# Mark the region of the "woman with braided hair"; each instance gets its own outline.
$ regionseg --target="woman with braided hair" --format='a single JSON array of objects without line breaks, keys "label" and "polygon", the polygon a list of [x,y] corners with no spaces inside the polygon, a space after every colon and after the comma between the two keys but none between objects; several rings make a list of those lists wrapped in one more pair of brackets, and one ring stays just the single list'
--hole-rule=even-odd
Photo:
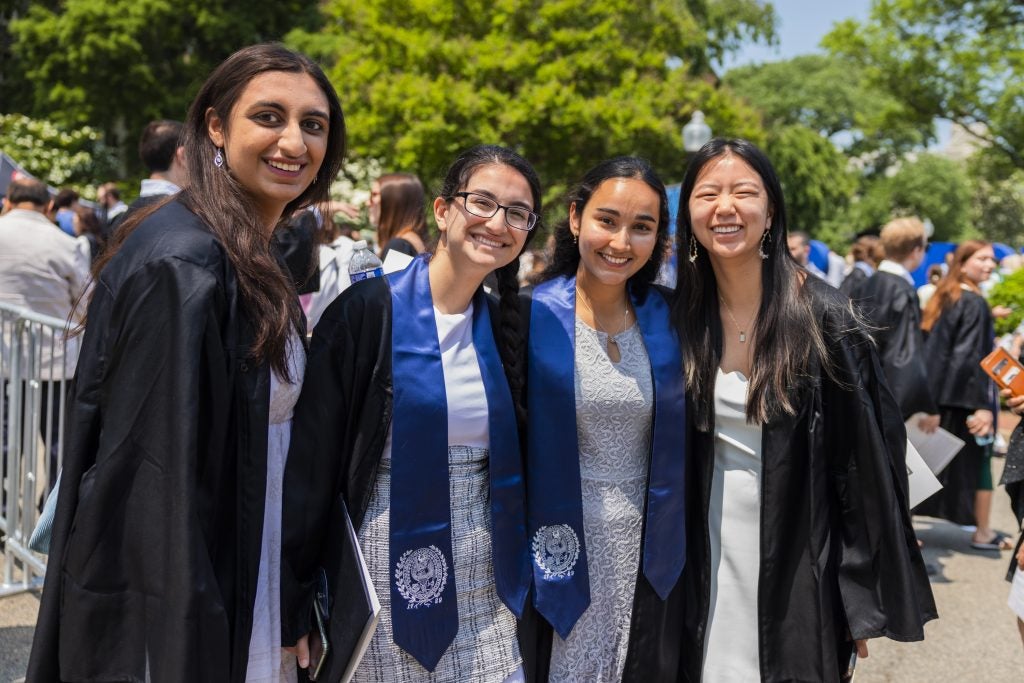
[{"label": "woman with braided hair", "polygon": [[569,218],[555,230],[554,258],[531,296],[528,346],[529,520],[535,587],[535,607],[552,626],[538,638],[538,680],[599,682],[675,680],[682,629],[681,591],[676,590],[685,552],[684,488],[686,419],[681,354],[670,316],[667,292],[653,285],[669,239],[666,188],[645,160],[623,156],[604,161],[589,171],[569,198]]},{"label": "woman with braided hair", "polygon": [[[519,441],[523,376],[519,335],[518,258],[536,229],[541,209],[540,183],[529,162],[508,149],[480,145],[461,154],[450,167],[433,208],[440,235],[435,254],[419,256],[402,272],[354,284],[326,309],[314,333],[286,471],[282,562],[283,640],[297,646],[300,662],[305,663],[315,576],[326,546],[345,533],[336,522],[335,506],[339,496],[349,512],[382,607],[380,622],[353,680],[386,683],[406,681],[482,682],[523,681],[523,656],[516,635],[516,618],[523,616],[530,579],[525,527],[525,487]],[[352,605],[358,588],[329,575],[335,606]],[[323,680],[338,680],[348,662],[329,656]],[[496,306],[481,285],[491,272],[497,275],[500,303]]]}]

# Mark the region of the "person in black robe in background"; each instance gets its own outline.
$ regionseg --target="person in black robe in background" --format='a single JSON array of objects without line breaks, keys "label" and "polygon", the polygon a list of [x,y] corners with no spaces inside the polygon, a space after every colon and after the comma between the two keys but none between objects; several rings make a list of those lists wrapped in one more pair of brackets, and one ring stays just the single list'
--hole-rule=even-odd
[{"label": "person in black robe in background", "polygon": [[[271,245],[271,234],[280,217],[310,203],[323,201],[344,156],[344,122],[336,94],[321,69],[307,58],[278,45],[257,45],[236,52],[211,74],[190,108],[184,144],[192,178],[188,189],[129,218],[94,269],[96,283],[88,309],[82,350],[68,407],[65,458],[45,582],[27,676],[28,681],[126,681],[238,683],[245,680],[260,559],[267,471],[270,372],[288,378],[286,343],[304,324],[294,287]],[[300,170],[280,175],[263,158],[291,160]]]},{"label": "person in black robe in background", "polygon": [[991,528],[989,523],[993,484],[990,464],[991,446],[977,443],[976,437],[989,440],[994,430],[995,391],[993,383],[978,363],[994,349],[994,330],[990,309],[978,286],[989,278],[996,265],[991,245],[983,241],[965,240],[955,251],[949,273],[940,283],[924,310],[923,327],[926,332],[925,355],[930,389],[941,413],[941,426],[964,441],[965,445],[938,477],[944,488],[918,506],[914,513],[945,519],[960,525],[975,525],[971,547],[990,550],[1012,547],[1009,540]]},{"label": "person in black robe in background", "polygon": [[867,234],[859,236],[851,247],[850,256],[853,260],[853,266],[838,288],[844,295],[852,297],[853,290],[874,274],[879,263],[882,259],[878,236],[873,234]]},{"label": "person in black robe in background", "polygon": [[[693,156],[682,183],[677,233],[682,260],[674,312],[683,350],[692,419],[686,571],[686,637],[683,642],[681,681],[720,680],[711,672],[734,671],[739,663],[745,679],[771,681],[838,681],[848,667],[853,649],[866,656],[866,639],[883,636],[902,641],[922,640],[924,623],[937,616],[924,564],[911,527],[905,457],[905,429],[870,339],[846,298],[799,267],[786,252],[786,216],[781,186],[767,157],[748,141],[714,139]],[[719,453],[727,453],[728,435],[717,432],[716,392],[724,373],[747,381],[745,412],[748,425],[761,428],[758,486],[712,499]],[[718,615],[710,601],[720,568],[747,564],[750,551],[759,553],[759,569],[750,583],[717,593],[719,602],[738,589],[753,597],[731,620],[741,630],[752,627],[752,651],[741,650],[732,631],[718,637],[729,654],[714,662],[706,654]],[[748,504],[760,512],[757,549],[734,549],[721,538],[721,564],[713,568],[712,509]]]},{"label": "person in black robe in background", "polygon": [[[1011,508],[1017,521],[1019,536],[1007,571],[1006,580],[1012,581],[1017,570],[1024,572],[1024,420],[1017,424],[1010,438],[1001,481],[1010,499]],[[1013,396],[1009,389],[1001,393],[1006,399],[1007,407],[1017,415],[1024,414],[1024,396]],[[1024,641],[1024,619],[1017,618],[1017,622],[1022,641]],[[1020,360],[1024,360],[1023,355]]]},{"label": "person in black robe in background", "polygon": [[861,309],[873,328],[872,333],[877,345],[879,358],[889,386],[897,402],[904,421],[916,413],[925,413],[928,417],[921,426],[929,433],[939,426],[938,410],[930,392],[923,352],[924,343],[918,299],[910,273],[919,266],[925,254],[926,237],[924,224],[918,218],[901,218],[890,222],[882,229],[880,239],[885,255],[874,274],[852,289],[849,296]]}]

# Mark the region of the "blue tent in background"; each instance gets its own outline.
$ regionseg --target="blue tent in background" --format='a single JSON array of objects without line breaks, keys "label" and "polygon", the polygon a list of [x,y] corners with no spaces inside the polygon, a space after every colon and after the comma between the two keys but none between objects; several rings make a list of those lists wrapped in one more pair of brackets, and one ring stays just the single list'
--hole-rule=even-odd
[{"label": "blue tent in background", "polygon": [[920,267],[911,274],[913,278],[916,287],[920,287],[927,283],[927,273],[928,267],[934,264],[945,264],[947,255],[956,250],[957,243],[947,242],[930,242],[924,259]]},{"label": "blue tent in background", "polygon": [[993,243],[993,249],[996,260],[1000,261],[1004,258],[1015,253],[1011,247],[1001,243]]}]

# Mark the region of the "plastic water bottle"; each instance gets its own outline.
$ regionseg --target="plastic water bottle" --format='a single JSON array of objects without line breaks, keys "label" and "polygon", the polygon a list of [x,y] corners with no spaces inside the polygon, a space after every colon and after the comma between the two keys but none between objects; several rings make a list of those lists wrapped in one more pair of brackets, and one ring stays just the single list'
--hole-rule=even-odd
[{"label": "plastic water bottle", "polygon": [[359,281],[382,276],[383,272],[382,261],[369,249],[366,240],[359,240],[354,243],[353,248],[353,252],[349,265],[349,270],[350,282],[353,284]]}]

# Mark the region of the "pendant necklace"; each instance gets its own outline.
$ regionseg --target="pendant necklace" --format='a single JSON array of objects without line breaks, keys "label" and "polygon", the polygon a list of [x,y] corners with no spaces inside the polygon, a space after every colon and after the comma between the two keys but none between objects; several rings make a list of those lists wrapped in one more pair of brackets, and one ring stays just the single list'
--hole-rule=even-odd
[{"label": "pendant necklace", "polygon": [[746,343],[746,331],[740,327],[731,309],[720,294],[720,300],[723,306],[724,306],[738,333],[738,338],[740,343]]},{"label": "pendant necklace", "polygon": [[[607,337],[606,348],[606,352],[610,357],[618,356],[621,360],[621,355],[618,343],[612,335],[606,331],[600,323],[594,311],[587,300],[582,294],[580,289],[577,285],[576,290],[577,299],[581,301],[590,313],[598,330],[602,332]],[[629,307],[627,303],[624,311],[622,331],[625,331],[627,325],[629,316]],[[614,356],[613,355],[613,346],[615,351]]]}]

